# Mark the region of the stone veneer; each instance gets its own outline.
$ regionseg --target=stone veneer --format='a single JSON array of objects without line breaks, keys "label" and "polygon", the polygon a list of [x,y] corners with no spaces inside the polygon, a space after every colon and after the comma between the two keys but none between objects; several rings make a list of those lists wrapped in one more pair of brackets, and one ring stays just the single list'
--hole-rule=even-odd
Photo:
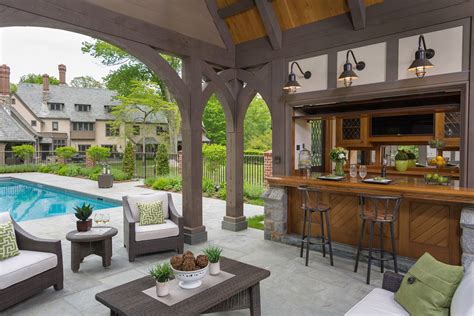
[{"label": "stone veneer", "polygon": [[466,267],[474,262],[474,205],[464,207],[461,213],[460,225],[462,229],[461,241],[462,255],[462,266]]}]

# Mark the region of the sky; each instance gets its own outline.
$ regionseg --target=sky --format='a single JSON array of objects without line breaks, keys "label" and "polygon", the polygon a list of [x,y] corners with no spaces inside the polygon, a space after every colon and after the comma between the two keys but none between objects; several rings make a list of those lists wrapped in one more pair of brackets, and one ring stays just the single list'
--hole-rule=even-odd
[{"label": "sky", "polygon": [[6,27],[0,29],[0,64],[7,64],[10,68],[11,75],[10,81],[17,84],[21,76],[29,73],[42,74],[46,73],[57,78],[59,77],[58,72],[58,64],[65,64],[67,69],[66,76],[66,80],[68,83],[75,77],[88,75],[100,81],[113,67],[105,66],[88,54],[83,54],[81,50],[81,43],[84,41],[93,41],[90,37],[75,33],[59,30],[35,27]]}]

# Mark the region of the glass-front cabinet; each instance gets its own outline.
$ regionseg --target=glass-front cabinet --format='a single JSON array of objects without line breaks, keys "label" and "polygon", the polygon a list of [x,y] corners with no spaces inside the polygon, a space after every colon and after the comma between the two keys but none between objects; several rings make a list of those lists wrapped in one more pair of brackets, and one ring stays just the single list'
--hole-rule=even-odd
[{"label": "glass-front cabinet", "polygon": [[340,117],[336,118],[336,145],[340,147],[354,147],[352,148],[372,147],[368,142],[369,131],[368,128],[369,124],[369,119],[368,115],[362,114],[362,115],[347,117]]},{"label": "glass-front cabinet", "polygon": [[446,148],[451,148],[458,149],[460,145],[461,129],[461,121],[460,112],[456,111],[456,112],[435,113],[436,123],[436,130],[435,134],[436,139],[440,139],[444,140],[446,144]]}]

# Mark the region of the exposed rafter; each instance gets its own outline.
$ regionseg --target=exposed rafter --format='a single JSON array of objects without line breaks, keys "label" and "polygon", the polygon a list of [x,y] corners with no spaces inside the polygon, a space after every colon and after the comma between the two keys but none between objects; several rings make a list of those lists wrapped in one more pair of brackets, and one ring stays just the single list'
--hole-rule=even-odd
[{"label": "exposed rafter", "polygon": [[230,31],[225,22],[224,19],[219,16],[218,11],[216,0],[206,0],[206,4],[212,17],[220,35],[222,39],[228,50],[233,51],[234,51],[235,48]]},{"label": "exposed rafter", "polygon": [[263,22],[272,47],[274,50],[281,49],[282,45],[282,31],[277,18],[273,9],[271,1],[265,0],[255,0],[258,10]]},{"label": "exposed rafter", "polygon": [[347,0],[350,11],[351,16],[354,29],[355,30],[360,30],[365,28],[366,26],[366,9],[365,5],[364,0]]},{"label": "exposed rafter", "polygon": [[218,10],[218,12],[219,16],[223,19],[233,16],[251,9],[255,6],[255,4],[253,0],[240,0],[240,1],[222,8]]}]

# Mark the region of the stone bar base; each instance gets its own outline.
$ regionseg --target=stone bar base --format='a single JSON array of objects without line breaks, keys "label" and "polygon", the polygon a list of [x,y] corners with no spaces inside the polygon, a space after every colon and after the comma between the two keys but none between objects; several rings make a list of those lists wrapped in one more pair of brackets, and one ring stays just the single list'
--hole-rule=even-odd
[{"label": "stone bar base", "polygon": [[248,225],[248,223],[245,216],[236,217],[224,216],[223,218],[222,225],[222,229],[233,231],[235,232],[247,229]]},{"label": "stone bar base", "polygon": [[264,212],[265,216],[264,223],[264,237],[266,240],[279,241],[287,234],[287,190],[283,187],[276,187],[272,186],[267,189],[262,196],[264,203]]},{"label": "stone bar base", "polygon": [[201,243],[207,241],[207,232],[204,225],[199,227],[194,227],[192,228],[188,227],[184,227],[184,242],[187,244],[193,245]]},{"label": "stone bar base", "polygon": [[462,231],[461,239],[460,239],[462,251],[462,256],[461,258],[462,264],[465,268],[474,262],[474,206],[468,206],[464,207],[461,213],[460,224]]}]

